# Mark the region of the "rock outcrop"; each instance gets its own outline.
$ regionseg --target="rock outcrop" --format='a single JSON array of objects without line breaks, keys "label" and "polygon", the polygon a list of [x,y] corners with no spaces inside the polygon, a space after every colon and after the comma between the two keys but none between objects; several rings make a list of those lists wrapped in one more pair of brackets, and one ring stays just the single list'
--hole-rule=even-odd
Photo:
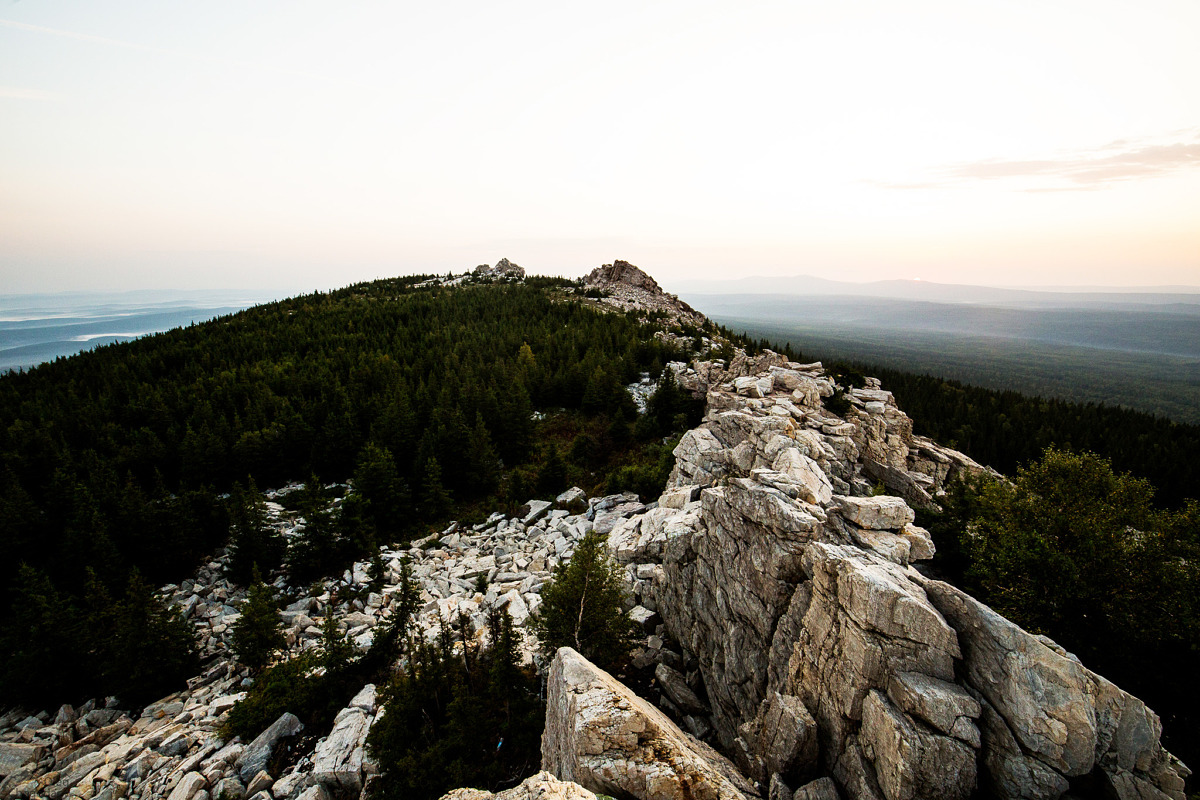
[{"label": "rock outcrop", "polygon": [[552,663],[547,680],[547,715],[542,747],[542,768],[564,780],[573,781],[597,793],[619,796],[668,800],[740,800],[757,794],[753,788],[722,755],[684,733],[661,712],[570,648],[561,648]]},{"label": "rock outcrop", "polygon": [[[656,510],[618,526],[608,542],[614,556],[626,565],[638,603],[660,614],[669,634],[694,661],[716,741],[764,789],[781,796],[824,772],[852,799],[968,798],[981,791],[1003,798],[1058,798],[1082,777],[1122,798],[1182,797],[1187,769],[1161,747],[1159,720],[1144,704],[1083,667],[1048,640],[1027,633],[953,587],[925,578],[912,563],[933,556],[934,542],[915,524],[911,503],[933,504],[947,481],[959,473],[985,470],[964,455],[913,436],[911,422],[876,381],[845,391],[818,364],[796,365],[768,351],[752,359],[739,354],[730,364],[698,363],[677,371],[684,386],[707,394],[706,422],[680,439],[673,474]],[[843,418],[830,413],[821,401],[841,388],[851,407]],[[879,482],[892,489],[893,495],[873,496]]]},{"label": "rock outcrop", "polygon": [[583,278],[584,286],[602,291],[600,302],[624,311],[653,312],[664,312],[672,321],[697,325],[705,323],[705,318],[677,296],[664,292],[656,281],[641,269],[625,261],[617,260],[610,264],[606,264],[593,270]]},{"label": "rock outcrop", "polygon": [[472,274],[478,278],[509,278],[519,280],[525,278],[525,270],[521,267],[512,263],[506,258],[501,258],[493,267],[483,264],[476,267]]},{"label": "rock outcrop", "polygon": [[[280,613],[291,655],[318,646],[322,622],[332,615],[354,646],[365,650],[394,603],[405,560],[420,593],[415,632],[430,637],[446,619],[461,627],[464,639],[483,638],[489,609],[504,607],[515,620],[523,660],[549,670],[543,772],[498,795],[465,788],[445,796],[457,800],[592,800],[597,792],[631,799],[912,800],[919,798],[1053,798],[1090,792],[1123,800],[1183,800],[1187,768],[1161,747],[1159,719],[1142,702],[1091,671],[1048,638],[1031,635],[966,594],[921,572],[917,564],[935,554],[930,534],[914,524],[913,506],[932,505],[955,476],[988,471],[966,456],[913,434],[911,422],[874,378],[857,387],[843,386],[819,364],[798,364],[768,350],[753,357],[736,350],[730,360],[667,364],[682,387],[706,398],[705,422],[679,439],[670,480],[656,503],[625,493],[590,499],[578,488],[468,527],[454,523],[438,534],[382,551],[384,586],[370,586],[367,561],[297,597]],[[229,650],[245,592],[223,576],[228,554],[219,550],[188,580],[161,589],[196,632],[208,668],[181,690],[141,710],[124,713],[115,698],[33,714],[13,711],[0,716],[0,798],[344,800],[365,794],[377,766],[366,757],[364,739],[380,713],[368,685],[338,715],[331,731],[301,731],[300,720],[286,713],[251,742],[221,740],[220,725],[253,682]],[[567,648],[545,666],[526,627],[554,570],[590,530],[604,533],[629,586],[628,609],[645,635],[631,665],[650,681],[657,708]],[[595,270],[585,280],[604,307],[666,314],[674,322],[702,324],[703,318],[634,266],[619,261]],[[268,492],[268,520],[289,539],[304,522],[275,501],[298,486]],[[505,259],[475,276],[519,280],[524,271]],[[660,330],[659,339],[690,348],[693,337]],[[643,402],[654,387],[647,374],[630,391]],[[302,743],[281,769],[276,755]],[[825,405],[835,396],[848,410],[834,414]],[[453,286],[471,276],[430,281]]]}]

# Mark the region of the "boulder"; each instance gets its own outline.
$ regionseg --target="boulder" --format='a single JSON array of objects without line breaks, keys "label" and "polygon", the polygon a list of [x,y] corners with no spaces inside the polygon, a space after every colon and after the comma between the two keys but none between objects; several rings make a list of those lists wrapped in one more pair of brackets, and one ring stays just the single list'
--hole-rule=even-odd
[{"label": "boulder", "polygon": [[587,496],[583,489],[576,487],[572,487],[556,497],[554,504],[555,508],[564,509],[573,513],[581,513],[587,510]]},{"label": "boulder", "polygon": [[791,779],[809,774],[817,767],[818,754],[817,725],[800,698],[773,692],[762,704],[755,719],[742,725],[740,743],[745,758],[748,773],[760,783],[767,783],[773,774]]},{"label": "boulder", "polygon": [[861,528],[872,530],[900,530],[913,521],[916,515],[902,498],[884,495],[872,497],[856,497],[838,496],[834,499],[844,518]]},{"label": "boulder", "polygon": [[275,747],[282,738],[292,736],[300,732],[304,726],[294,714],[286,712],[243,749],[236,763],[238,774],[243,783],[251,781],[257,773],[264,769],[270,759]]},{"label": "boulder", "polygon": [[0,778],[6,777],[27,764],[39,762],[49,750],[46,746],[41,744],[11,743],[0,743]]},{"label": "boulder", "polygon": [[699,698],[688,684],[684,675],[666,664],[660,662],[655,669],[655,678],[661,689],[674,704],[683,712],[687,714],[707,714],[710,710]]},{"label": "boulder", "polygon": [[362,777],[366,738],[370,729],[371,719],[367,712],[361,708],[353,705],[339,712],[333,728],[327,738],[318,744],[313,756],[312,779],[323,785],[334,795],[359,793],[362,788]]},{"label": "boulder", "polygon": [[666,716],[570,648],[560,648],[549,670],[546,727],[542,743],[542,768],[597,793],[648,800],[738,800],[756,795],[754,789],[729,762],[709,747],[682,732]]},{"label": "boulder", "polygon": [[549,772],[543,771],[528,778],[520,785],[511,789],[494,794],[486,791],[468,788],[457,789],[443,796],[440,800],[596,800],[596,795],[576,783],[561,781]]},{"label": "boulder", "polygon": [[191,800],[207,786],[207,781],[199,772],[188,772],[182,777],[168,796],[167,800]]}]

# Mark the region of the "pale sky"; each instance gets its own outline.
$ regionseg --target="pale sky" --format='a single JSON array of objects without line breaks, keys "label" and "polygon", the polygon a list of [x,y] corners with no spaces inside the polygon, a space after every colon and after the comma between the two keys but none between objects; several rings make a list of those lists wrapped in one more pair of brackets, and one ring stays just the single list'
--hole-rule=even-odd
[{"label": "pale sky", "polygon": [[1200,285],[1200,4],[1196,0],[941,2],[407,2],[0,0],[0,293],[77,289],[188,288],[320,289],[400,273],[460,271],[507,257],[535,272],[573,276],[618,257],[640,265],[669,287],[673,279],[805,274],[844,280],[903,278],[996,285]]}]

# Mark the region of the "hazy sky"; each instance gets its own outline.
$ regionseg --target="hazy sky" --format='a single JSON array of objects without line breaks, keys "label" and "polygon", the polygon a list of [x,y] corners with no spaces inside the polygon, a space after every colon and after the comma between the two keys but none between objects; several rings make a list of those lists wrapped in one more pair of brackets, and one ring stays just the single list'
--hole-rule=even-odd
[{"label": "hazy sky", "polygon": [[328,288],[387,274],[465,269],[506,256],[534,271],[574,276],[619,257],[641,265],[669,286],[672,278],[801,273],[856,281],[900,277],[983,284],[1200,284],[1200,4],[1195,0],[729,2],[228,2],[0,0],[0,292],[139,287]]}]

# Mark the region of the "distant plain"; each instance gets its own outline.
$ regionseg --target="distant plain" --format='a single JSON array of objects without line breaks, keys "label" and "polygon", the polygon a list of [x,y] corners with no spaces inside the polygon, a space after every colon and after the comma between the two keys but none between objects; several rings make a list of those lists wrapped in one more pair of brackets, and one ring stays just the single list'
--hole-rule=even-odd
[{"label": "distant plain", "polygon": [[900,297],[837,294],[681,293],[681,297],[722,325],[782,344],[788,342],[807,357],[847,361],[933,375],[984,387],[1077,401],[1118,405],[1193,424],[1200,423],[1200,293],[1015,293],[1002,289],[990,298],[982,288],[969,301],[939,302],[920,298],[953,296],[948,287],[933,285],[915,289],[910,282],[898,282]]}]

